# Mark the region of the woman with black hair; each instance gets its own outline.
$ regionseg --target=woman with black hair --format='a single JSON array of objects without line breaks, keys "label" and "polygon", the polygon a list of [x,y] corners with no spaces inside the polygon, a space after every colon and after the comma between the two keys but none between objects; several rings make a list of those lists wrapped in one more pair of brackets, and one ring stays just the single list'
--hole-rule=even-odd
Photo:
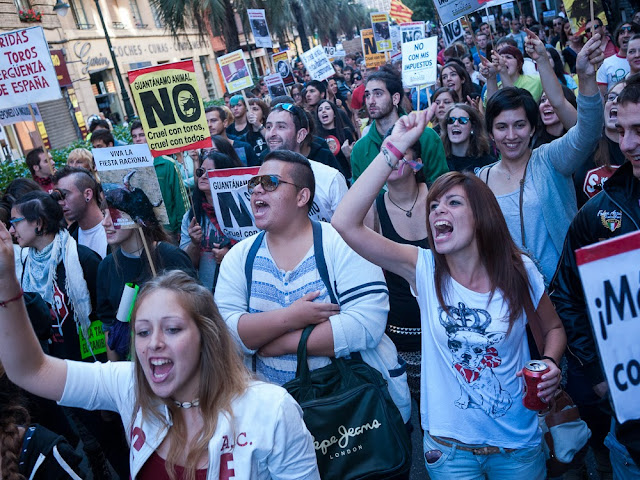
[{"label": "woman with black hair", "polygon": [[[587,43],[578,56],[576,64],[579,77],[578,122],[564,136],[532,150],[532,140],[539,121],[538,105],[529,93],[519,88],[504,88],[491,97],[487,105],[485,118],[488,132],[500,153],[500,161],[481,169],[477,174],[495,194],[514,242],[535,261],[547,284],[551,281],[563,248],[563,242],[571,221],[577,212],[572,175],[586,159],[600,136],[603,123],[602,103],[595,77],[595,64],[603,58],[600,47],[600,37],[597,33]],[[526,50],[530,56],[536,54],[537,40],[530,35],[526,40]],[[541,56],[539,60],[541,65],[547,58]]]},{"label": "woman with black hair", "polygon": [[321,100],[318,105],[315,113],[316,119],[316,135],[325,139],[331,151],[341,165],[341,171],[349,181],[351,177],[351,167],[350,160],[352,147],[354,142],[354,138],[352,130],[345,126],[338,111],[338,107],[332,102],[328,100]]},{"label": "woman with black hair", "polygon": [[207,172],[212,170],[242,167],[242,164],[238,158],[233,158],[220,152],[210,150],[203,155],[201,165],[196,171],[197,184],[193,194],[193,206],[184,216],[182,222],[180,247],[189,257],[193,266],[197,269],[200,282],[212,292],[215,287],[219,265],[231,246],[237,242],[225,236],[218,222],[213,205],[213,200]]},{"label": "woman with black hair", "polygon": [[454,90],[462,103],[466,103],[470,97],[472,99],[479,97],[479,87],[473,83],[467,71],[462,62],[451,58],[444,66],[441,71],[441,82],[443,87],[447,87]]},{"label": "woman with black hair", "polygon": [[98,268],[98,275],[104,282],[98,292],[97,312],[102,322],[107,337],[108,355],[111,361],[127,360],[130,355],[130,346],[131,332],[128,318],[116,318],[127,283],[141,287],[157,273],[166,270],[181,270],[196,278],[196,273],[187,255],[168,241],[168,236],[154,213],[153,206],[143,190],[137,188],[129,189],[125,187],[108,190],[105,195],[108,208],[105,212],[102,224],[105,229],[108,243],[112,249],[112,253],[106,256]]}]

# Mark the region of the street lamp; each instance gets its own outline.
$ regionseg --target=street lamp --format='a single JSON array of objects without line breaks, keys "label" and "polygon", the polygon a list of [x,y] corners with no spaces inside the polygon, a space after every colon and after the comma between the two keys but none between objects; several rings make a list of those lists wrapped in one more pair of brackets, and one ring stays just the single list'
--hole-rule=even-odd
[{"label": "street lamp", "polygon": [[[116,58],[106,26],[101,9],[99,4],[99,0],[95,0],[95,4],[98,12],[105,36],[108,47],[114,67],[116,75],[120,88],[126,114],[129,121],[136,116],[130,100],[130,98],[124,84]],[[64,0],[56,0],[56,4],[54,5],[53,9],[59,16],[64,17],[68,12],[70,5],[62,1]]]}]

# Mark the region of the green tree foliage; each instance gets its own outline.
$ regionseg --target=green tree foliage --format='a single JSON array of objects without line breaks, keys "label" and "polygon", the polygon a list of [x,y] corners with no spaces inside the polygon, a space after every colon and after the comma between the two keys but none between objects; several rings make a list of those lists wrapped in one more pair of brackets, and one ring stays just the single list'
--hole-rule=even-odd
[{"label": "green tree foliage", "polygon": [[412,16],[412,21],[425,21],[430,20],[436,22],[436,13],[435,8],[432,1],[418,0],[403,0],[403,3],[414,12]]}]

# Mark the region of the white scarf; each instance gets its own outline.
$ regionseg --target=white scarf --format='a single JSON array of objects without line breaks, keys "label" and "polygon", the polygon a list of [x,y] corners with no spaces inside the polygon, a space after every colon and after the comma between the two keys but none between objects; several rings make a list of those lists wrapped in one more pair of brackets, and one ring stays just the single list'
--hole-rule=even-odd
[{"label": "white scarf", "polygon": [[27,257],[24,263],[16,267],[21,270],[24,265],[24,272],[17,272],[22,278],[22,287],[25,292],[38,292],[49,305],[54,305],[54,283],[56,279],[57,267],[62,260],[66,274],[65,290],[73,309],[77,331],[81,330],[88,344],[88,334],[91,321],[89,317],[92,311],[90,296],[79,259],[76,241],[69,234],[67,230],[61,230],[54,238],[53,242],[39,252],[32,248],[28,249]]}]

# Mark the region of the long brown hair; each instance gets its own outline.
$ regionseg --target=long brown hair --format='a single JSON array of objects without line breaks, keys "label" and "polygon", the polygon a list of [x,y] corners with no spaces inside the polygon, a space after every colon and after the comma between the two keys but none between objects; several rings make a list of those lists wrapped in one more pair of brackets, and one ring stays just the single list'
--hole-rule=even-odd
[{"label": "long brown hair", "polygon": [[[528,277],[522,258],[523,253],[513,242],[502,212],[493,192],[475,174],[468,172],[449,172],[439,177],[430,188],[427,197],[427,206],[436,199],[442,198],[451,188],[460,185],[464,188],[475,221],[475,236],[481,261],[486,269],[491,283],[491,297],[499,288],[508,306],[509,332],[513,324],[522,314],[530,288]],[[428,236],[435,263],[435,285],[438,302],[444,310],[449,311],[446,303],[447,287],[451,276],[446,256],[437,252],[432,234]]]},{"label": "long brown hair", "polygon": [[153,417],[162,424],[167,424],[163,412],[158,410],[157,405],[159,400],[165,404],[171,413],[173,424],[169,430],[167,437],[170,441],[170,447],[166,462],[166,470],[171,479],[176,479],[174,468],[182,452],[188,452],[185,468],[185,479],[194,480],[198,461],[208,450],[208,445],[217,428],[218,415],[223,412],[231,419],[233,415],[230,402],[245,391],[248,386],[250,375],[242,363],[238,350],[214,302],[211,292],[182,271],[171,271],[148,282],[139,294],[132,316],[132,330],[135,331],[135,322],[138,309],[149,295],[160,289],[168,290],[175,293],[181,306],[194,321],[201,335],[200,346],[200,373],[198,397],[203,421],[200,431],[188,442],[186,426],[176,406],[170,398],[159,399],[151,389],[136,354],[133,359],[135,367],[135,411],[141,410],[143,418]]},{"label": "long brown hair", "polygon": [[19,473],[19,458],[22,441],[22,436],[19,430],[18,426],[28,426],[30,422],[29,412],[24,408],[21,398],[20,390],[10,381],[6,375],[2,365],[0,362],[0,460],[2,471],[1,480],[24,480],[24,476]]},{"label": "long brown hair", "polygon": [[488,136],[485,130],[483,117],[475,108],[463,103],[457,103],[449,107],[449,108],[440,123],[440,135],[444,148],[446,157],[451,156],[451,142],[448,136],[447,122],[453,109],[461,109],[467,113],[471,122],[472,132],[467,153],[467,156],[476,157],[488,154],[490,149]]}]

